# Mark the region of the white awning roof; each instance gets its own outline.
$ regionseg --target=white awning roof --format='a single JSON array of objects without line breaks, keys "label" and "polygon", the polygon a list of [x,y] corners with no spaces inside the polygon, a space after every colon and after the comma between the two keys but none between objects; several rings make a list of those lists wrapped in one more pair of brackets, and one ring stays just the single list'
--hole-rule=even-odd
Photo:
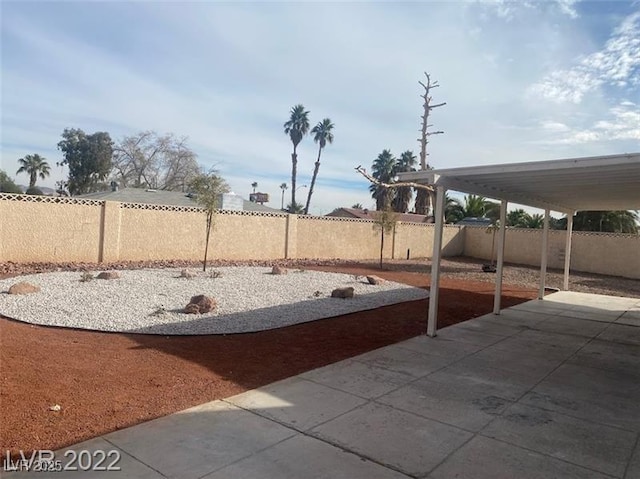
[{"label": "white awning roof", "polygon": [[400,181],[409,181],[437,186],[442,186],[446,189],[464,192],[535,207],[566,213],[588,210],[632,210],[640,209],[640,153],[507,164],[421,171],[399,174]]}]

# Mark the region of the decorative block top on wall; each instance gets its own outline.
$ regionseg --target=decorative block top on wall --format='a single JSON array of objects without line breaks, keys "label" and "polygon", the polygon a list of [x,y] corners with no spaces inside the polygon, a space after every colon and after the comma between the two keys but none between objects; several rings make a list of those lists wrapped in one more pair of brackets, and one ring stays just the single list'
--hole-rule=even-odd
[{"label": "decorative block top on wall", "polygon": [[72,197],[59,197],[40,195],[26,195],[22,194],[0,193],[0,201],[29,202],[38,203],[71,204],[93,206],[101,206],[106,202],[103,200],[94,200]]}]

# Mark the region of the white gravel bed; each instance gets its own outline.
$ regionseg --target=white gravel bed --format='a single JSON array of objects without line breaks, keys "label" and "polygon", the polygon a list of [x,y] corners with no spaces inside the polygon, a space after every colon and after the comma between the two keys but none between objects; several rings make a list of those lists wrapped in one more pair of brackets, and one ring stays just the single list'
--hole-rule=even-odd
[{"label": "white gravel bed", "polygon": [[[189,270],[197,276],[189,279],[180,277],[180,269],[148,269],[119,271],[121,278],[110,280],[95,279],[82,283],[80,272],[59,272],[35,274],[0,280],[0,314],[15,319],[34,324],[104,331],[170,335],[225,334],[262,331],[428,297],[428,291],[399,283],[387,282],[371,286],[364,277],[307,270],[291,270],[285,275],[272,275],[268,267],[224,267],[214,269],[222,274],[217,278],[209,277],[213,269],[206,272]],[[191,297],[202,293],[216,299],[218,306],[215,312],[198,315],[181,313]],[[12,284],[25,281],[40,287],[41,292],[25,295],[10,295],[6,292]],[[355,289],[355,297],[351,299],[330,298],[331,291],[336,288],[350,286]]]}]

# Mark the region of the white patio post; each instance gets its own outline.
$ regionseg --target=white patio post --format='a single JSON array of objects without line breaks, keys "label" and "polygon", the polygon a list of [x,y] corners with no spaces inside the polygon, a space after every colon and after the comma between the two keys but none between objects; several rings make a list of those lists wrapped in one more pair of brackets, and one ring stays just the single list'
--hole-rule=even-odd
[{"label": "white patio post", "polygon": [[545,213],[543,226],[542,245],[541,258],[541,262],[540,283],[539,288],[538,299],[543,299],[545,290],[546,278],[548,255],[549,224],[550,210],[545,208]]},{"label": "white patio post", "polygon": [[563,284],[563,290],[568,292],[569,288],[569,279],[570,263],[571,251],[572,239],[573,217],[574,212],[567,214],[567,229],[565,243],[564,271]]},{"label": "white patio post", "polygon": [[436,186],[436,203],[434,212],[435,222],[431,268],[431,284],[429,294],[429,307],[428,312],[427,335],[435,338],[437,327],[438,299],[442,242],[444,218],[445,189],[441,186]]},{"label": "white patio post", "polygon": [[498,240],[497,262],[496,279],[494,298],[494,306],[493,313],[497,315],[500,313],[501,305],[502,286],[503,274],[504,252],[505,247],[506,231],[507,200],[502,200],[500,210],[500,226]]}]

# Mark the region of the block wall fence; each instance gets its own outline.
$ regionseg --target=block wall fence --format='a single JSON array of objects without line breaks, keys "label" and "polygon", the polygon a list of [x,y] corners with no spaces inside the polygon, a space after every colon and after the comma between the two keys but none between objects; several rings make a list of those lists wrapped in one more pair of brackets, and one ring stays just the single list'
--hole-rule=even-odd
[{"label": "block wall fence", "polygon": [[[201,208],[112,202],[72,198],[0,194],[0,262],[102,262],[156,260],[200,260],[204,251],[205,239],[205,215]],[[214,229],[209,246],[209,258],[237,260],[321,259],[373,260],[379,257],[380,235],[371,220],[290,215],[281,213],[220,211],[216,216]],[[575,232],[573,239],[571,270],[590,272],[640,279],[640,235],[630,235]],[[429,258],[432,253],[434,225],[399,222],[393,233],[385,235],[384,259],[421,258]],[[481,227],[445,226],[443,240],[443,256],[467,256],[490,260],[493,236]],[[518,264],[540,265],[542,230],[508,229],[505,250],[505,261]],[[561,268],[563,264],[565,232],[550,231],[549,268]]]}]

